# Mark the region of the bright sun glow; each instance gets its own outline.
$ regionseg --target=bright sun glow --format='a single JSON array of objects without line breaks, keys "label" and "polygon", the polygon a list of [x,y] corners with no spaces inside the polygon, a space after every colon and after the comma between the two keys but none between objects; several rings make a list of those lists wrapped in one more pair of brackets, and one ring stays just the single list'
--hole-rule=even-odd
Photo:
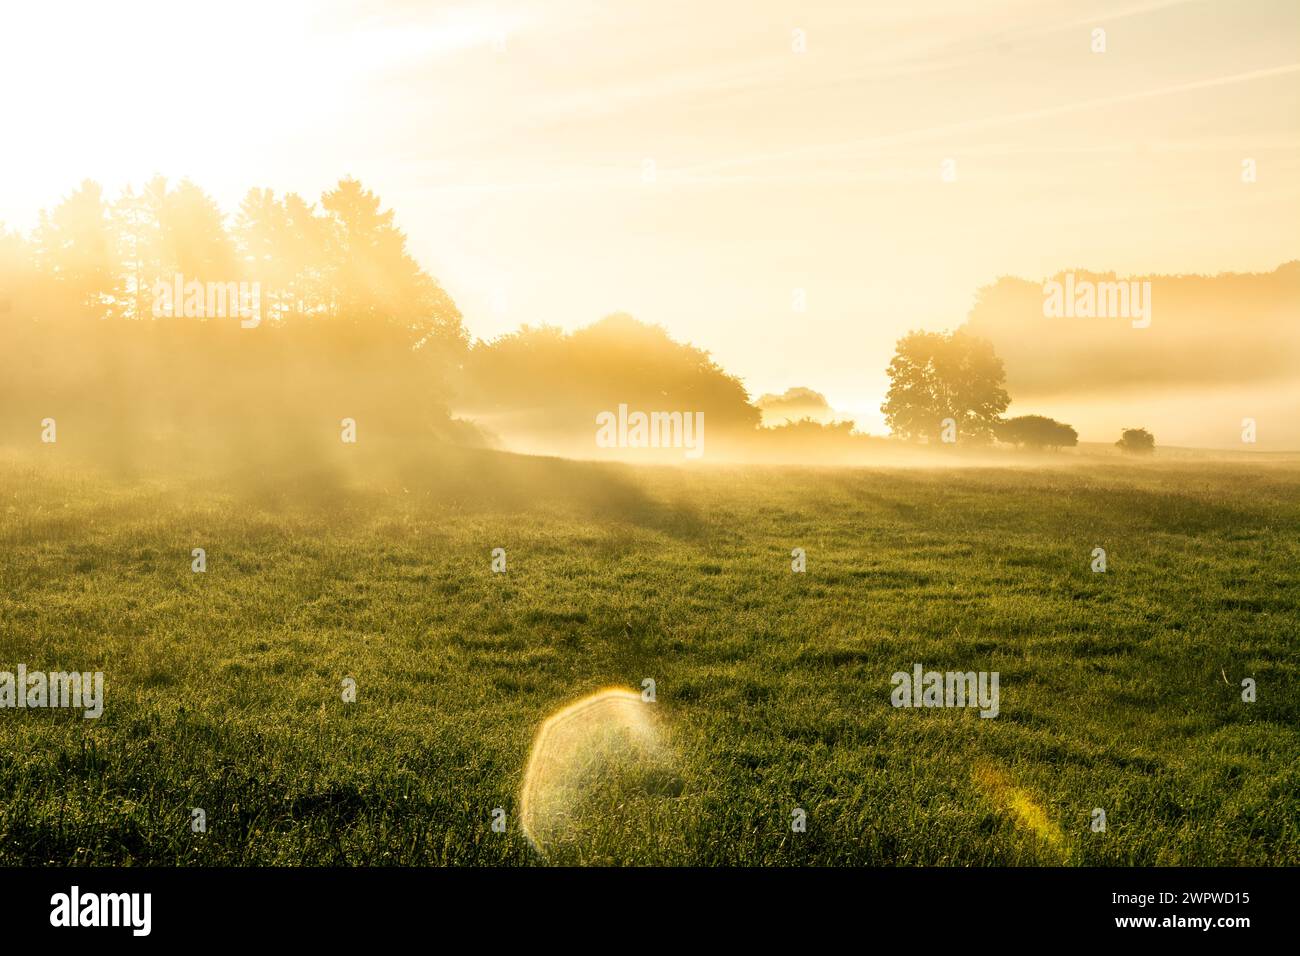
[{"label": "bright sun glow", "polygon": [[[357,21],[358,11],[333,2],[236,0],[213,5],[154,0],[109,4],[57,1],[7,7],[0,42],[0,84],[10,92],[0,110],[7,131],[30,130],[22,150],[6,150],[5,172],[34,194],[60,196],[89,176],[113,191],[128,183],[140,184],[155,172],[177,179],[188,176],[221,196],[228,168],[256,153],[265,169],[287,141],[340,151],[356,132],[349,117],[393,104],[377,90],[405,70],[427,66],[468,49],[503,46],[525,20],[487,7],[444,7],[415,27],[378,15]],[[32,43],[32,37],[58,37],[57,43]]]}]

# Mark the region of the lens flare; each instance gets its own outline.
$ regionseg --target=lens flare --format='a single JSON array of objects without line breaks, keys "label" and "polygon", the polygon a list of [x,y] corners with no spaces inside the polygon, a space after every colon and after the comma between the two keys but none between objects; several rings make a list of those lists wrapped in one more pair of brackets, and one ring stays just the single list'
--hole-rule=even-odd
[{"label": "lens flare", "polygon": [[1032,833],[1049,853],[1063,862],[1069,862],[1072,856],[1071,851],[1059,826],[1051,820],[1041,805],[1024,789],[1015,785],[1005,773],[987,762],[981,762],[974,768],[972,776],[979,787],[1000,810],[1009,814],[1020,829]]},{"label": "lens flare", "polygon": [[653,704],[645,702],[635,691],[609,687],[568,705],[545,720],[535,738],[525,773],[521,797],[521,826],[534,847],[543,853],[565,845],[599,852],[598,843],[623,839],[653,811],[656,798],[680,794],[681,784],[673,768],[674,759]]}]

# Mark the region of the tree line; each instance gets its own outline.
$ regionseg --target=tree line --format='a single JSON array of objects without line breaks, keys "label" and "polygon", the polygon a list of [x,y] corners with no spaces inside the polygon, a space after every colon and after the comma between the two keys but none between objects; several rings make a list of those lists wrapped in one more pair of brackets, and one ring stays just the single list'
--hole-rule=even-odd
[{"label": "tree line", "polygon": [[[29,237],[0,228],[0,322],[8,347],[0,357],[1,389],[9,415],[0,424],[0,437],[54,407],[103,419],[114,441],[125,441],[124,428],[140,435],[199,430],[256,433],[265,414],[314,421],[325,415],[367,415],[395,431],[466,437],[469,430],[452,422],[450,407],[526,419],[531,427],[587,435],[594,413],[624,403],[705,412],[711,428],[749,440],[759,433],[788,447],[848,446],[865,438],[845,422],[802,420],[766,430],[742,382],[694,346],[674,341],[663,329],[619,314],[573,332],[530,324],[490,342],[471,342],[456,302],[413,258],[393,212],[356,179],[344,178],[312,204],[297,194],[251,188],[231,218],[197,185],[157,177],[110,200],[97,183],[87,181],[42,215]],[[992,442],[1055,448],[1077,445],[1075,429],[1040,415],[1003,419],[1009,401],[1002,362],[985,339],[958,333],[913,332],[901,339],[888,369],[891,385],[881,409],[895,439],[941,445],[946,427],[965,445]],[[180,276],[185,283],[255,282],[260,290],[258,329],[210,316],[199,322],[159,313],[157,294]]]},{"label": "tree line", "polygon": [[188,180],[174,184],[156,176],[138,192],[130,186],[110,202],[98,184],[87,180],[51,210],[43,211],[29,239],[7,230],[0,235],[0,278],[14,307],[37,319],[153,319],[156,283],[170,284],[176,274],[201,282],[253,281],[261,285],[263,307],[272,322],[323,319],[384,322],[411,332],[416,342],[432,337],[465,342],[461,314],[450,297],[408,252],[404,233],[394,223],[394,210],[384,210],[378,197],[355,179],[345,178],[313,204],[293,192],[278,198],[270,189],[249,189],[231,223],[210,195]]}]

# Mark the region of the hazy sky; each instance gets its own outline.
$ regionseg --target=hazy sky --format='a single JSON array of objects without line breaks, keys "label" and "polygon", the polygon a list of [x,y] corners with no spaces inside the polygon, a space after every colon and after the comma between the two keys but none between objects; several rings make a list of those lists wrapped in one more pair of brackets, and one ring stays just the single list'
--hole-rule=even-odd
[{"label": "hazy sky", "polygon": [[[313,198],[343,175],[355,175],[396,210],[416,256],[458,300],[473,335],[488,338],[526,322],[579,326],[626,310],[710,351],[754,393],[811,385],[876,432],[892,343],[910,327],[953,328],[963,321],[977,287],[1007,273],[1036,279],[1072,267],[1125,273],[1263,271],[1300,255],[1300,7],[1296,0],[1054,0],[870,3],[740,0],[499,3],[225,1],[218,3],[41,1],[0,11],[0,121],[5,134],[0,220],[24,229],[85,176],[114,192],[153,173],[194,179],[231,211],[250,185]],[[1258,182],[1241,183],[1244,158],[1257,160]],[[1091,52],[1093,28],[1105,29],[1106,53]],[[806,290],[806,312],[792,309],[796,289]],[[943,181],[944,160],[954,160],[955,182]],[[796,28],[806,36],[806,53],[794,51]]]}]

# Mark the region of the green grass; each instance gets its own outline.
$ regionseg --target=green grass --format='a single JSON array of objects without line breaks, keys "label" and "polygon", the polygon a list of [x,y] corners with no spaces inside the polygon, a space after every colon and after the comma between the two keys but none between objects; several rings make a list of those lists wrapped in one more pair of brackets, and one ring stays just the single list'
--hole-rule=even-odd
[{"label": "green grass", "polygon": [[[0,710],[0,862],[7,864],[505,864],[568,863],[968,865],[1005,864],[1300,864],[1300,469],[1293,465],[1119,464],[1053,469],[645,469],[464,453],[367,475],[368,460],[292,474],[252,469],[242,478],[121,476],[13,458],[0,459],[0,669],[104,670],[107,689],[102,719],[56,710]],[[645,677],[657,682],[655,710],[673,758],[669,786],[594,778],[591,799],[574,808],[573,838],[542,858],[518,830],[518,796],[531,742],[545,716],[602,686],[640,687]],[[890,707],[891,674],[918,662],[934,669],[1001,672],[1001,714]],[[507,549],[508,572],[490,573],[491,548]],[[790,550],[807,549],[807,573],[790,573]],[[1090,572],[1091,550],[1107,549],[1109,572]],[[207,548],[208,572],[191,573],[193,547]],[[207,833],[190,832],[192,807],[207,811]],[[1240,680],[1258,681],[1258,702],[1241,702]],[[1107,832],[1090,831],[1093,807],[1106,810]],[[342,702],[342,678],[357,680],[357,702]],[[807,811],[807,832],[790,831],[793,808]],[[492,832],[494,807],[508,812],[507,833]]]}]

